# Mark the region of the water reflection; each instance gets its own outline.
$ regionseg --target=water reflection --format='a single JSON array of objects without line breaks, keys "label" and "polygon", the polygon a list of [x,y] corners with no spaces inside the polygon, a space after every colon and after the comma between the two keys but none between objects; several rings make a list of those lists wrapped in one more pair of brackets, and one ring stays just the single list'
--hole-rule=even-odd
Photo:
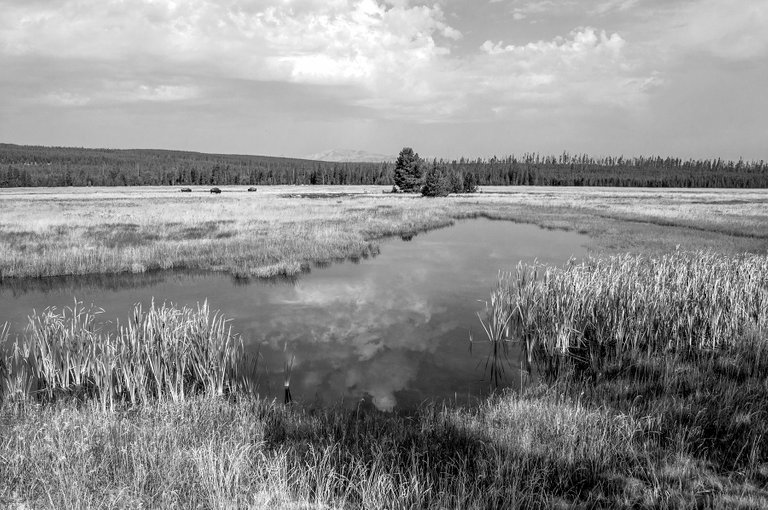
[{"label": "water reflection", "polygon": [[52,305],[61,307],[73,303],[74,297],[105,309],[107,320],[125,319],[135,302],[169,301],[186,306],[205,300],[231,318],[233,329],[243,334],[251,351],[258,350],[262,357],[262,390],[266,396],[282,399],[286,356],[295,356],[291,388],[293,399],[333,405],[342,399],[351,406],[366,400],[381,409],[414,407],[429,398],[449,398],[464,402],[487,392],[489,385],[477,363],[485,354],[468,355],[468,334],[482,336],[476,314],[497,279],[498,270],[511,270],[521,260],[563,264],[570,256],[584,257],[585,237],[574,233],[544,230],[534,226],[486,220],[470,220],[449,228],[422,234],[407,242],[386,241],[379,256],[353,264],[344,263],[316,269],[293,280],[252,281],[246,284],[221,273],[163,272],[144,274],[4,282],[0,287],[0,321],[8,320],[16,331],[22,328],[30,311]]}]

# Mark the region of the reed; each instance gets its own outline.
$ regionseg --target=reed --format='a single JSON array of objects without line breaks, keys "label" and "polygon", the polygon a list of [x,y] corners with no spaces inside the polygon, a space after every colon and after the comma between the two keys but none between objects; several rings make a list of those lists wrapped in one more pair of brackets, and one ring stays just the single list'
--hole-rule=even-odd
[{"label": "reed", "polygon": [[117,402],[135,405],[157,400],[184,401],[188,395],[199,394],[218,396],[234,391],[252,389],[251,376],[256,362],[245,355],[242,338],[232,332],[226,319],[217,312],[211,312],[206,302],[194,308],[152,303],[146,311],[140,304],[135,305],[130,319],[123,325],[118,323],[116,331],[105,331],[98,320],[101,310],[86,308],[76,301],[74,305],[60,310],[49,308],[40,313],[34,311],[24,332],[14,343],[10,354],[5,356],[0,375],[3,399],[35,399],[49,402],[63,396],[97,400],[103,410],[113,409]]},{"label": "reed", "polygon": [[509,316],[509,336],[499,340],[519,342],[523,359],[535,364],[536,371],[548,380],[556,379],[564,368],[597,377],[609,367],[625,367],[660,354],[688,357],[714,356],[726,350],[749,350],[754,367],[765,357],[768,344],[768,257],[761,255],[731,256],[706,252],[689,252],[677,251],[660,257],[630,255],[596,258],[558,268],[520,264],[515,272],[503,275],[497,288],[493,290],[488,317]]}]

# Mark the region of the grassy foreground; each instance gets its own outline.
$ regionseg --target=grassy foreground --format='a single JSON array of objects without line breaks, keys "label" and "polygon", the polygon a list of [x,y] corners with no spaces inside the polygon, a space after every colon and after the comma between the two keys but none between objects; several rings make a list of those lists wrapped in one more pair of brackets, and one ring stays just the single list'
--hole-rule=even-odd
[{"label": "grassy foreground", "polygon": [[[502,393],[471,410],[426,406],[410,414],[389,414],[362,407],[352,411],[285,406],[255,399],[228,363],[232,342],[209,311],[154,308],[141,314],[115,338],[95,330],[84,312],[36,317],[5,364],[0,423],[0,507],[131,508],[505,508],[528,507],[764,508],[768,503],[768,287],[766,256],[730,256],[707,253],[677,253],[661,258],[623,256],[554,269],[533,280],[527,267],[503,280],[486,321],[499,320],[496,330],[521,342],[547,383],[530,384],[522,394]],[[49,367],[32,372],[27,393],[11,382],[20,365]],[[79,361],[77,355],[96,350],[102,365]],[[205,373],[220,374],[210,385]],[[148,346],[134,353],[131,344]],[[154,369],[153,358],[166,367]]]},{"label": "grassy foreground", "polygon": [[592,387],[574,383],[562,388],[530,388],[522,397],[512,393],[493,398],[474,411],[424,408],[412,416],[386,415],[364,409],[354,412],[323,410],[313,412],[270,404],[248,398],[197,397],[180,402],[166,401],[107,414],[94,404],[6,405],[0,412],[0,505],[12,508],[124,508],[147,507],[180,508],[452,508],[578,507],[763,508],[768,504],[768,468],[765,443],[768,392],[762,379],[709,372],[708,368],[660,363],[648,365],[644,378],[630,373]]}]

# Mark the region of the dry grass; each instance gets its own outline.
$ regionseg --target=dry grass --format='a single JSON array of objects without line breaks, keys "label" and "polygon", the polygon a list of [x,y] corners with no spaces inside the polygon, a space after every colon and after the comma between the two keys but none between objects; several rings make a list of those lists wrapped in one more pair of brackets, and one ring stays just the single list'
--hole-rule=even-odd
[{"label": "dry grass", "polygon": [[594,188],[487,188],[485,193],[436,199],[386,194],[383,187],[260,187],[258,192],[249,193],[243,188],[224,188],[222,195],[211,195],[204,189],[196,189],[190,194],[182,194],[175,188],[115,188],[0,190],[0,278],[146,271],[156,269],[187,268],[226,271],[245,278],[295,274],[315,263],[368,256],[378,252],[378,240],[390,235],[405,235],[450,224],[457,219],[478,216],[537,224],[545,227],[575,230],[591,235],[593,251],[665,252],[680,244],[689,248],[712,248],[732,252],[765,252],[768,245],[768,191],[659,191]]}]

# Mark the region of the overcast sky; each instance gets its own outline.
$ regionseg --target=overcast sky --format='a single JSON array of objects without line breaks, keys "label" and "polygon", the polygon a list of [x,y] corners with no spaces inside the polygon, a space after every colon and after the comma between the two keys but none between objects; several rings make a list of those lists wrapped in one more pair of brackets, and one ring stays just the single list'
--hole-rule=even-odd
[{"label": "overcast sky", "polygon": [[503,155],[522,152],[611,154],[768,159],[768,0],[430,0],[222,0],[0,0],[0,142],[123,148],[167,148],[217,152],[300,156],[338,147],[394,154],[407,144],[422,154],[446,157]]}]

